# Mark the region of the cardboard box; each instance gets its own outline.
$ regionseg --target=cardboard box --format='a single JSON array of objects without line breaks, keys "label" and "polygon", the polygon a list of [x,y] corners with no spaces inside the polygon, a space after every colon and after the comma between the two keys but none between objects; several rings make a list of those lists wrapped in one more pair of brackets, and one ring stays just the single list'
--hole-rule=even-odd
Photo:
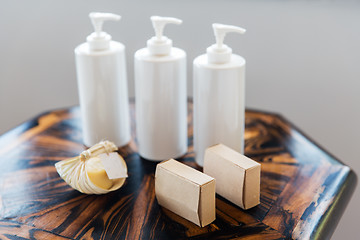
[{"label": "cardboard box", "polygon": [[252,208],[260,203],[260,176],[261,166],[260,164],[241,154],[222,144],[220,144],[207,148],[205,152],[204,163],[204,173],[215,178],[216,180],[216,193],[244,209]]},{"label": "cardboard box", "polygon": [[172,159],[157,164],[155,175],[155,191],[157,200],[160,205],[188,220],[202,227],[207,225],[216,219],[215,198],[215,179],[199,171],[177,161]]}]

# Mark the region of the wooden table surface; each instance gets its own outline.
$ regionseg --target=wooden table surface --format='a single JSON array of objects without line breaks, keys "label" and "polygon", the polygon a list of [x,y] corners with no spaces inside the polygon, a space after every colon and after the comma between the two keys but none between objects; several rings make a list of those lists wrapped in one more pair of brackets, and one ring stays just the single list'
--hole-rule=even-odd
[{"label": "wooden table surface", "polygon": [[[295,127],[279,115],[249,110],[246,113],[245,154],[262,164],[261,181],[261,205],[246,211],[241,209],[220,196],[216,197],[216,220],[206,227],[201,228],[163,208],[157,204],[154,191],[154,173],[156,164],[140,158],[136,151],[136,146],[134,142],[120,149],[120,154],[125,157],[129,172],[129,177],[121,189],[105,195],[88,195],[82,194],[71,188],[59,177],[54,166],[57,161],[77,155],[84,150],[78,106],[67,109],[57,110],[45,113],[24,123],[0,137],[0,239],[165,239],[229,239],[233,238],[242,239],[317,239],[330,238],[356,186],[357,178],[352,170],[313,142]],[[186,164],[199,169],[194,162],[192,139],[192,104],[189,102],[189,153],[180,160]],[[132,105],[132,119],[134,119],[134,105]]]}]

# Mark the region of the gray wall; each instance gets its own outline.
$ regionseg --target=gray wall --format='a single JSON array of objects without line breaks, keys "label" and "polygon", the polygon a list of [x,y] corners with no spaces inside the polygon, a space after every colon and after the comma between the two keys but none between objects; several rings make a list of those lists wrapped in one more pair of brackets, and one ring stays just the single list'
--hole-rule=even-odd
[{"label": "gray wall", "polygon": [[[145,42],[153,33],[149,18],[152,15],[174,16],[185,20],[181,26],[168,26],[165,33],[174,40],[174,45],[188,51],[189,67],[188,91],[191,96],[191,63],[195,56],[204,53],[206,48],[214,42],[211,23],[216,22],[238,25],[249,30],[244,36],[233,34],[228,36],[226,42],[234,51],[247,59],[247,72],[246,103],[247,107],[277,112],[283,115],[331,152],[360,173],[360,167],[358,151],[360,114],[360,69],[359,65],[360,53],[360,2],[347,0],[329,1],[306,0],[282,1],[201,0],[197,1],[184,0],[180,1],[122,1],[66,0],[60,1],[38,0],[26,1],[12,0],[2,0],[0,11],[0,134],[37,114],[46,110],[78,104],[77,88],[75,74],[73,50],[77,45],[83,42],[92,29],[87,15],[91,11],[101,11],[118,13],[124,18],[118,23],[109,23],[105,25],[105,30],[112,34],[114,39],[124,43],[127,47],[129,81],[130,94],[133,94],[133,53],[138,49],[145,46]],[[360,201],[360,192],[357,190],[332,239],[352,239],[358,231],[354,226],[360,214],[359,208],[355,203]]]}]

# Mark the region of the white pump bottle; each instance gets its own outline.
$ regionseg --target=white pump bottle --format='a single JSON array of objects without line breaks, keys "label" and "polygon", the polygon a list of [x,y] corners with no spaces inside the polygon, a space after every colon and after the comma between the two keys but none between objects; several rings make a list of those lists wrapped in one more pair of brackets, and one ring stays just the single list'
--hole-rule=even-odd
[{"label": "white pump bottle", "polygon": [[243,33],[247,30],[235,26],[219,24],[213,24],[213,28],[217,43],[207,48],[207,54],[201,55],[194,59],[193,65],[194,69],[194,88],[193,93],[194,115],[194,142],[195,160],[198,165],[203,166],[205,149],[215,144],[221,143],[243,154],[244,147],[245,105],[245,59],[238,55],[232,53],[232,49],[223,43],[226,34],[230,32]]},{"label": "white pump bottle", "polygon": [[142,48],[135,53],[135,84],[136,106],[136,125],[139,153],[143,158],[154,161],[159,161],[182,156],[187,152],[187,105],[186,82],[186,53],[182,50],[178,48],[172,47],[172,40],[162,35],[166,24],[181,24],[181,20],[174,18],[166,17],[152,16],[151,19],[156,35],[147,41],[147,48]]},{"label": "white pump bottle", "polygon": [[129,107],[127,82],[125,56],[125,49],[124,45],[118,42],[112,41],[110,35],[102,31],[103,22],[108,20],[116,21],[120,20],[120,16],[109,13],[90,13],[89,16],[96,31],[88,36],[86,42],[78,46],[75,50],[77,75],[80,103],[84,145],[91,146],[102,140],[109,140],[113,142],[118,146],[126,145],[131,140],[130,130]]}]

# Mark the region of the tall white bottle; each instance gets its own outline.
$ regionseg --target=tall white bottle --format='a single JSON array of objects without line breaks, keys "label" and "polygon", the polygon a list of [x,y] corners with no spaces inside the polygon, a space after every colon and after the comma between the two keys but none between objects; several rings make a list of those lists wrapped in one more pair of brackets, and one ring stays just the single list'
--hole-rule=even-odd
[{"label": "tall white bottle", "polygon": [[186,81],[186,53],[182,50],[178,48],[172,47],[172,41],[163,35],[163,30],[166,24],[179,24],[183,21],[175,18],[152,16],[151,19],[156,35],[147,41],[147,48],[140,49],[135,54],[135,84],[136,106],[136,125],[139,153],[143,158],[154,161],[159,161],[171,158],[176,158],[184,155],[187,151],[187,104]]},{"label": "tall white bottle", "polygon": [[118,42],[112,41],[110,35],[102,31],[103,22],[110,20],[116,21],[120,20],[120,16],[109,13],[90,13],[89,16],[96,31],[88,36],[86,42],[78,46],[75,50],[77,75],[80,103],[84,145],[91,146],[105,139],[113,142],[118,146],[126,145],[131,139],[130,129],[129,106],[124,45]]},{"label": "tall white bottle", "polygon": [[194,69],[194,87],[193,91],[194,117],[194,142],[195,160],[198,165],[203,166],[204,159],[204,155],[206,148],[215,144],[220,143],[224,144],[242,154],[244,149],[245,103],[245,59],[238,55],[232,53],[232,49],[223,43],[226,34],[230,32],[243,33],[247,30],[234,26],[219,24],[213,24],[214,33],[216,38],[216,43],[208,48],[206,54],[201,55],[194,59],[193,65]]}]

